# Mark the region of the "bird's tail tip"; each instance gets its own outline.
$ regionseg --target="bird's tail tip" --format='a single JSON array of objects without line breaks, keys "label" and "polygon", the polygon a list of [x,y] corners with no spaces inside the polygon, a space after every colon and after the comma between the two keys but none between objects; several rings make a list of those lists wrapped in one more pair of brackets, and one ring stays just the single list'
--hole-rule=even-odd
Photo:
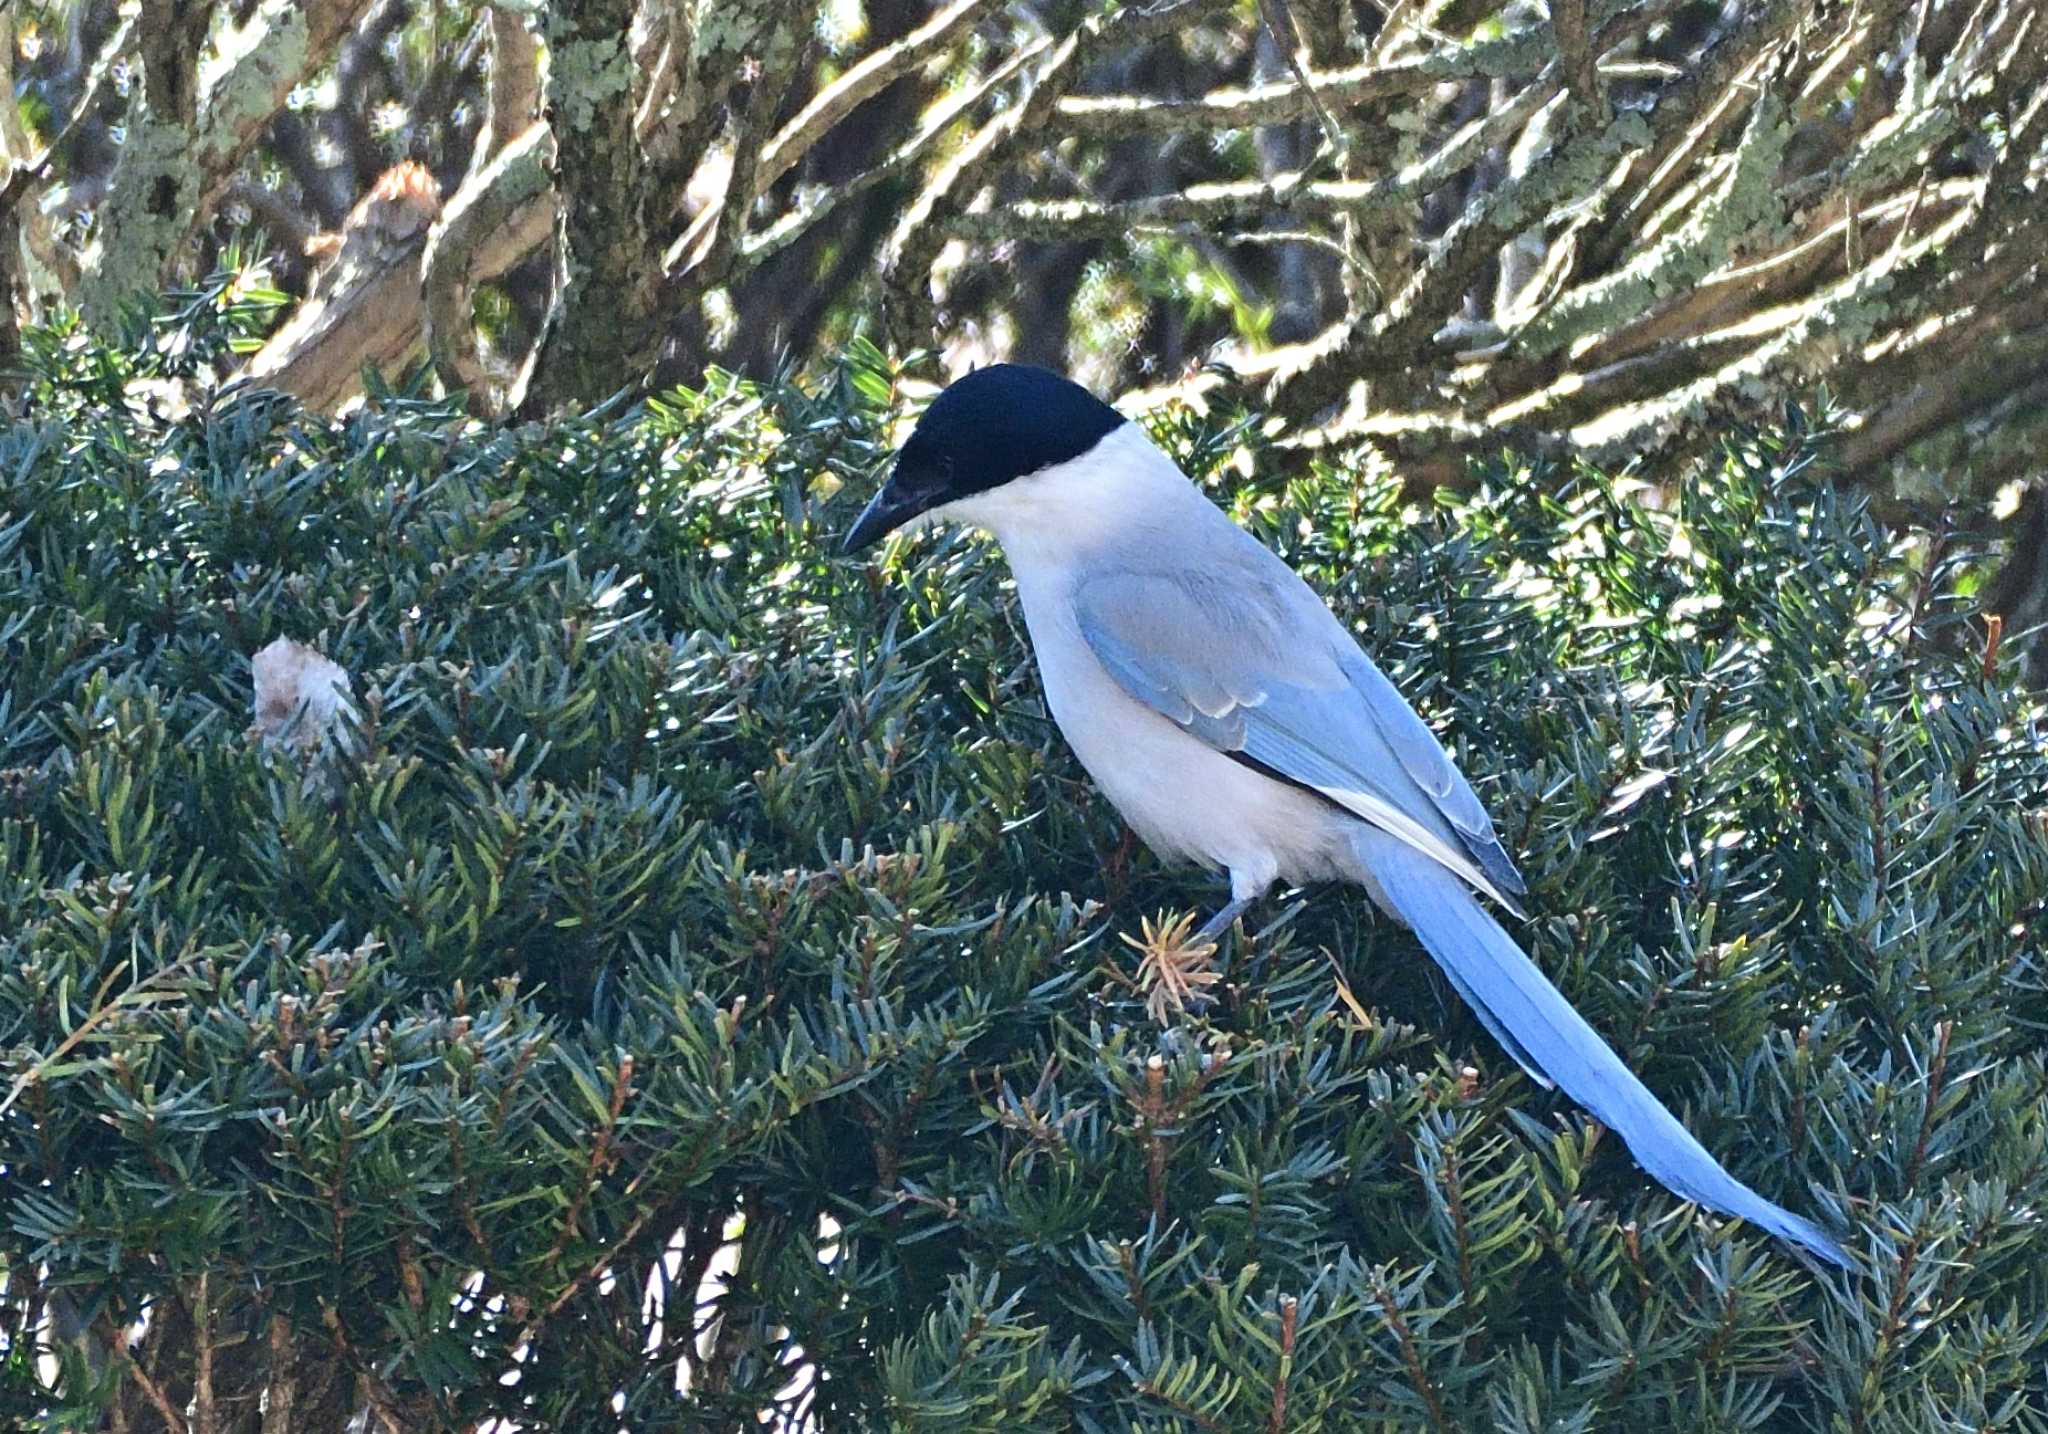
[{"label": "bird's tail tip", "polygon": [[1853,1268],[1853,1263],[1847,1251],[1837,1238],[1814,1221],[1772,1205],[1765,1217],[1750,1216],[1751,1221],[1776,1236],[1830,1266],[1845,1270]]},{"label": "bird's tail tip", "polygon": [[1780,1207],[1732,1175],[1642,1083],[1451,871],[1376,829],[1362,828],[1355,839],[1367,888],[1412,929],[1486,1027],[1530,1074],[1559,1088],[1619,1135],[1646,1172],[1683,1198],[1747,1220],[1827,1264],[1848,1269],[1852,1263],[1839,1241],[1815,1222]]}]

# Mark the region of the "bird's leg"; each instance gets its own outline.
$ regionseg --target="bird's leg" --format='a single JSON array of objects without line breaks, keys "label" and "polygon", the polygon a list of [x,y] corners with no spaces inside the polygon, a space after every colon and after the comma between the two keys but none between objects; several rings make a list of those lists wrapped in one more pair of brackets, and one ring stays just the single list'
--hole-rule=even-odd
[{"label": "bird's leg", "polygon": [[1234,899],[1225,905],[1193,933],[1190,944],[1211,943],[1219,942],[1223,933],[1252,906],[1255,898],[1247,896]]},{"label": "bird's leg", "polygon": [[1158,923],[1145,919],[1142,940],[1125,935],[1122,940],[1142,952],[1137,981],[1145,992],[1148,1011],[1162,1026],[1193,1004],[1203,1004],[1212,999],[1204,988],[1216,984],[1222,977],[1212,964],[1220,935],[1252,904],[1252,896],[1234,899],[1200,927],[1190,932],[1191,915]]}]

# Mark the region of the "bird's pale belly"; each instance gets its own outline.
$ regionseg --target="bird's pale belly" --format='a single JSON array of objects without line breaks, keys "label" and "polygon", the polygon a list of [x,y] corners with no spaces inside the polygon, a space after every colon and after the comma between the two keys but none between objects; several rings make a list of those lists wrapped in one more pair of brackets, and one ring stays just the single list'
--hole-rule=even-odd
[{"label": "bird's pale belly", "polygon": [[1100,665],[1075,631],[1051,640],[1033,624],[1034,643],[1049,708],[1071,749],[1099,788],[1148,847],[1167,860],[1189,860],[1231,873],[1234,895],[1256,894],[1278,878],[1294,883],[1354,875],[1348,831],[1357,821],[1302,789],[1275,781],[1211,748],[1128,695]]}]

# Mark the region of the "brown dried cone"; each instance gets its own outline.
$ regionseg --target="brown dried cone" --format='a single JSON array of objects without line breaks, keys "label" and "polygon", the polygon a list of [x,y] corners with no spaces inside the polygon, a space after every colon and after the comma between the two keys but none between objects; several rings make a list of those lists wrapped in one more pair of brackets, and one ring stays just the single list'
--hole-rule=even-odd
[{"label": "brown dried cone", "polygon": [[1221,981],[1221,974],[1210,963],[1218,944],[1210,940],[1192,941],[1188,939],[1196,921],[1189,912],[1170,919],[1163,911],[1158,918],[1143,918],[1141,938],[1122,933],[1121,939],[1142,954],[1137,977],[1139,989],[1144,992],[1148,1012],[1158,1024],[1165,1025],[1186,1012],[1189,1003],[1202,1004],[1212,999],[1205,989]]}]

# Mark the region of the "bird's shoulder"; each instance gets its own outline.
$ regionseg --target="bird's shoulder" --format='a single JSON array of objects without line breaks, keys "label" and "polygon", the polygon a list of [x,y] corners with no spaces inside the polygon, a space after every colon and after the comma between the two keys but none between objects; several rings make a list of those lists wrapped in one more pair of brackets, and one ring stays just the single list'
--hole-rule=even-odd
[{"label": "bird's shoulder", "polygon": [[1342,630],[1324,600],[1281,558],[1209,502],[1202,503],[1214,521],[1163,529],[1140,528],[1104,550],[1070,576],[1074,594],[1096,602],[1113,602],[1149,611],[1168,604],[1187,620],[1220,622],[1262,633],[1270,630],[1291,631],[1296,637],[1328,640],[1330,624]]},{"label": "bird's shoulder", "polygon": [[1098,649],[1112,645],[1172,685],[1199,671],[1247,698],[1285,686],[1326,690],[1347,685],[1343,669],[1357,648],[1324,603],[1283,561],[1224,519],[1244,541],[1174,546],[1139,542],[1075,575],[1071,601],[1083,633]]}]

